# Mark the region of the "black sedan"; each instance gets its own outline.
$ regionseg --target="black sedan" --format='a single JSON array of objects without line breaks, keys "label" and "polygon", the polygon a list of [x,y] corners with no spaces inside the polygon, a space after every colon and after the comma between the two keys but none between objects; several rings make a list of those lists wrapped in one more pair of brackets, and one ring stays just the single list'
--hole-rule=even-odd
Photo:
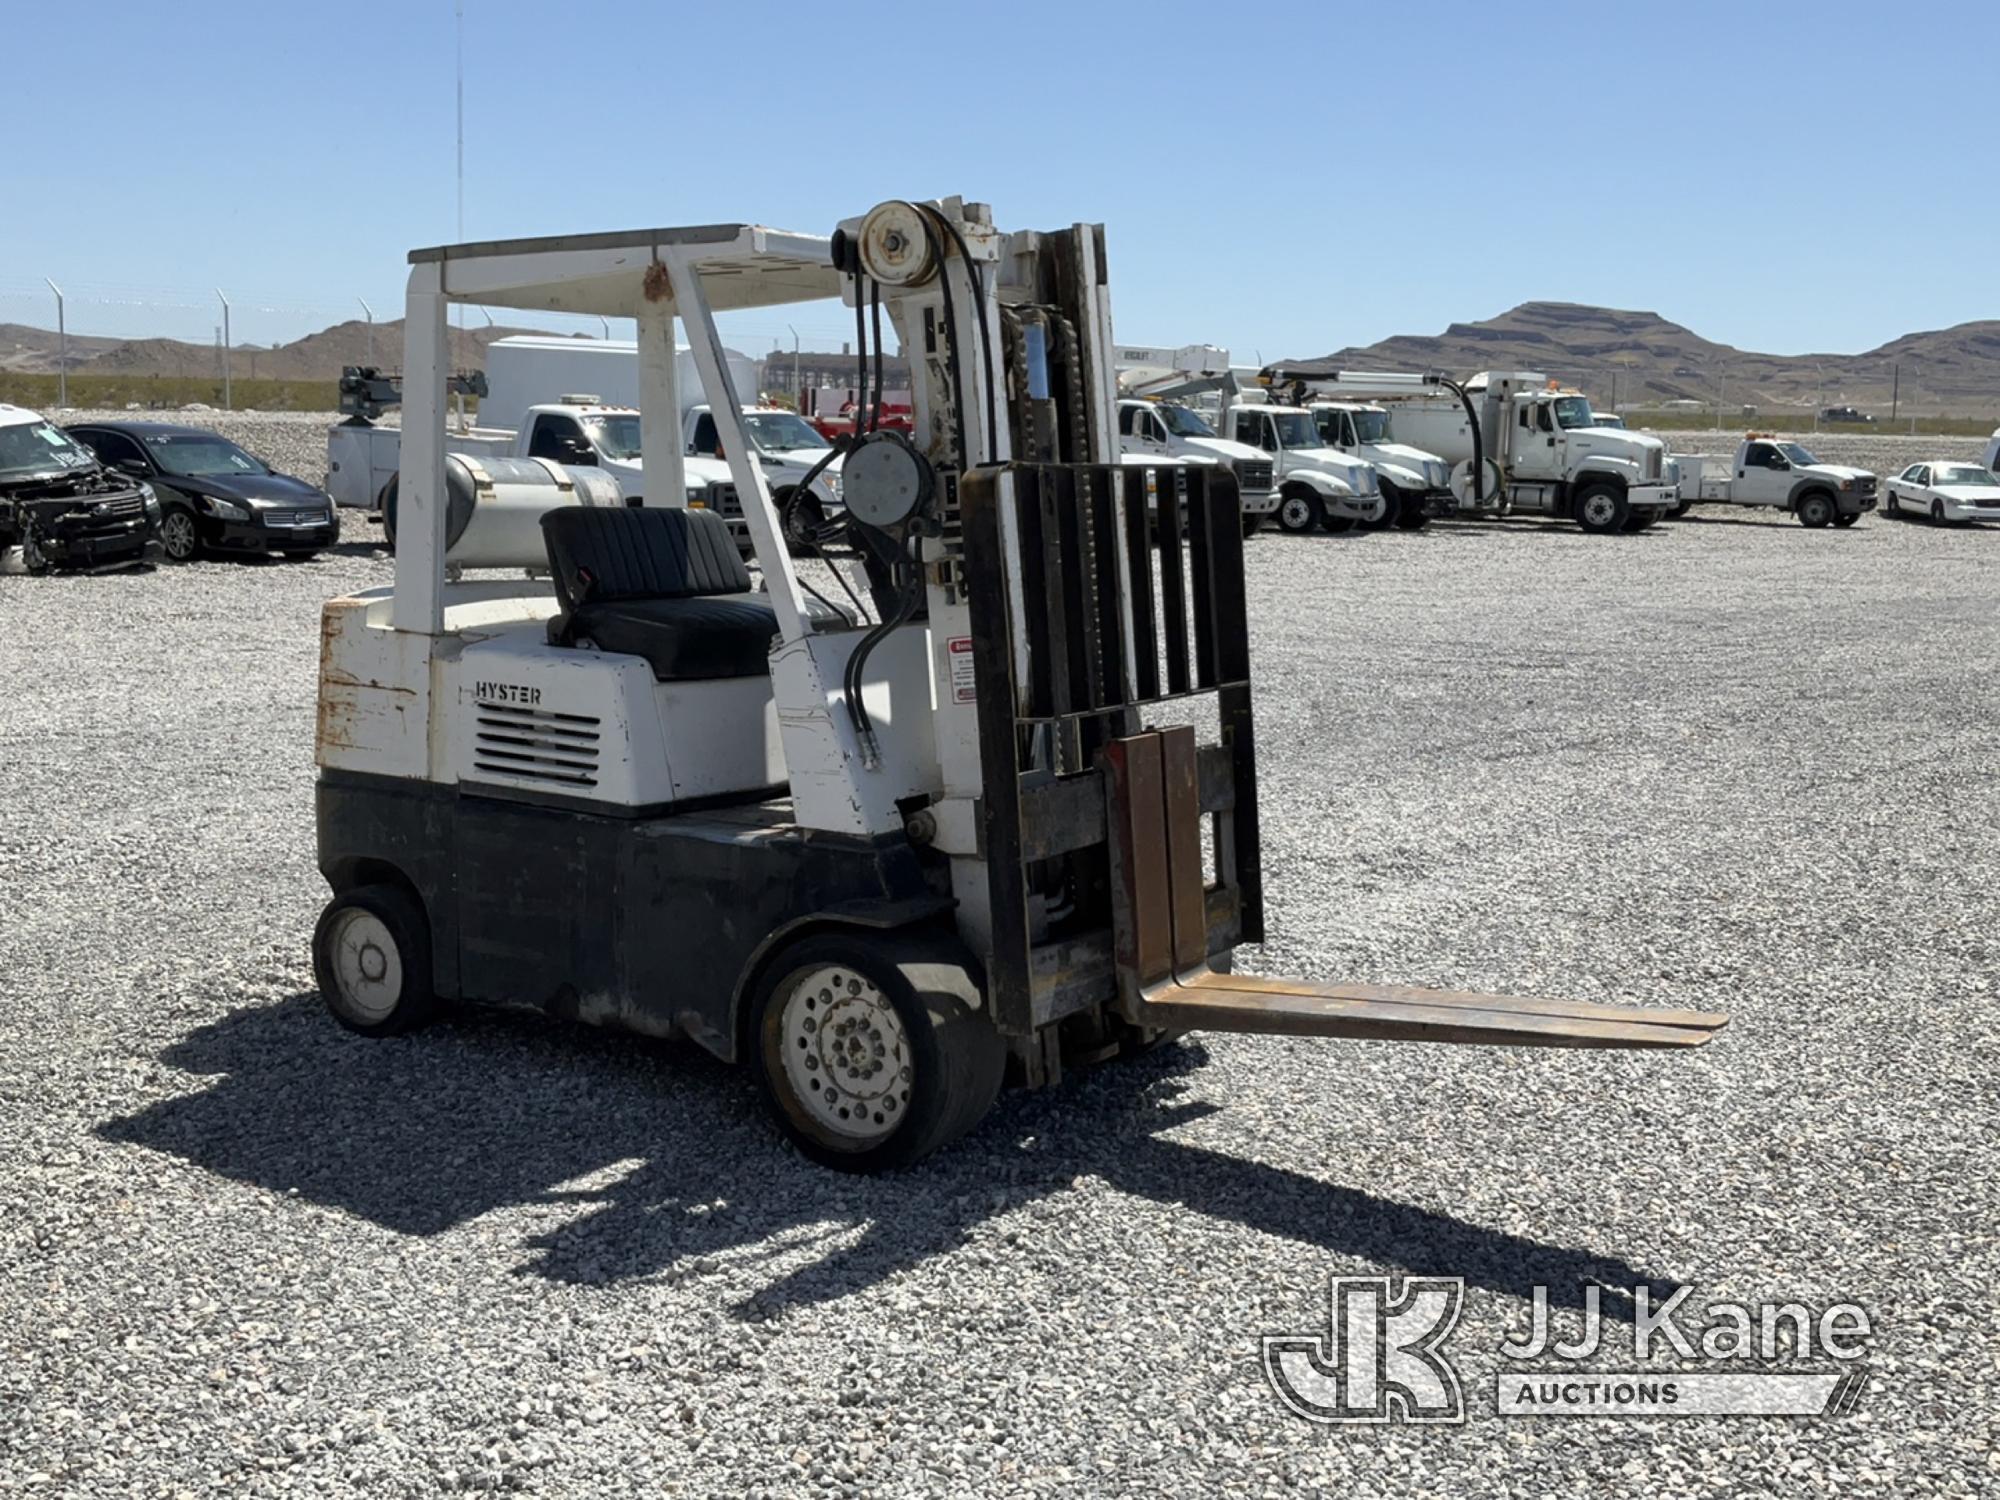
[{"label": "black sedan", "polygon": [[151,483],[162,504],[160,537],[169,560],[186,562],[205,552],[276,552],[307,558],[336,541],[337,525],[332,502],[323,491],[299,479],[278,472],[220,435],[192,427],[152,422],[90,422],[67,427],[68,433],[92,449],[107,466]]}]

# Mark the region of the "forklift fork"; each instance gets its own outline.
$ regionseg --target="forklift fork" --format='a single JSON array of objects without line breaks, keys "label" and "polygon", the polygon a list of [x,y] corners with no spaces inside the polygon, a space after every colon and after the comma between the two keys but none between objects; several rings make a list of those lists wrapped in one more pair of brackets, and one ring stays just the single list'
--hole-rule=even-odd
[{"label": "forklift fork", "polygon": [[1180,726],[1112,740],[1099,755],[1105,781],[1114,913],[1114,955],[1121,1013],[1135,1025],[1152,1028],[1503,1045],[1648,1048],[1701,1046],[1728,1022],[1725,1015],[1697,1011],[1646,1009],[1377,984],[1325,983],[1217,971],[1210,966],[1194,730]]}]

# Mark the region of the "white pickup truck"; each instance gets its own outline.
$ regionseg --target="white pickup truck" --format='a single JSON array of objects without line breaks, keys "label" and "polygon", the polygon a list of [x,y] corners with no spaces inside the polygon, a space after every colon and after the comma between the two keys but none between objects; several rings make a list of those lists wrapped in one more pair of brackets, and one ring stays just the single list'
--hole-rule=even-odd
[{"label": "white pickup truck", "polygon": [[1121,457],[1156,463],[1164,458],[1230,468],[1237,480],[1245,535],[1255,532],[1279,504],[1274,482],[1275,466],[1270,456],[1259,448],[1220,437],[1204,418],[1185,405],[1159,400],[1129,398],[1118,401],[1118,426]]},{"label": "white pickup truck", "polygon": [[1878,478],[1867,470],[1820,463],[1805,446],[1767,433],[1751,433],[1739,447],[1732,464],[1718,456],[1675,455],[1680,477],[1680,501],[1673,513],[1679,516],[1695,503],[1766,507],[1792,512],[1805,527],[1850,526],[1878,504]]},{"label": "white pickup truck", "polygon": [[[840,457],[828,455],[833,445],[813,425],[792,410],[751,405],[743,409],[744,430],[762,466],[789,545],[802,547],[819,526],[842,511]],[[705,404],[692,407],[684,414],[684,442],[691,463],[709,459],[727,468],[711,409]],[[802,489],[811,474],[811,484]]]}]

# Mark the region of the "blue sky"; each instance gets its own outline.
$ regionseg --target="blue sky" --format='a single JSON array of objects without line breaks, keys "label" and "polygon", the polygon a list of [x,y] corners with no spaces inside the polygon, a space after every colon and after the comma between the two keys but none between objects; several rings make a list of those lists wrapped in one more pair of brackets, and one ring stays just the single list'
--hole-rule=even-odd
[{"label": "blue sky", "polygon": [[[1299,356],[1488,316],[1533,297],[1652,309],[1713,339],[1770,352],[1859,352],[1905,332],[1993,316],[2000,198],[1992,189],[2000,126],[1992,80],[2000,8],[1990,4],[1397,4],[1268,7],[1097,4],[925,5],[553,4],[465,0],[465,230],[468,239],[746,218],[820,233],[884,197],[960,193],[992,202],[1004,228],[1106,221],[1118,334],[1129,342],[1226,344],[1241,358]],[[65,284],[73,332],[209,338],[217,285],[231,293],[238,341],[278,342],[373,306],[381,319],[399,315],[406,250],[455,238],[452,0],[411,0],[388,6],[188,0],[181,5],[100,4],[85,35],[72,8],[22,5],[9,11],[9,202],[0,239],[0,321],[53,324],[44,275]],[[781,319],[761,313],[730,330],[753,353],[789,337]],[[811,307],[792,317],[810,345],[841,338],[839,314]]]}]

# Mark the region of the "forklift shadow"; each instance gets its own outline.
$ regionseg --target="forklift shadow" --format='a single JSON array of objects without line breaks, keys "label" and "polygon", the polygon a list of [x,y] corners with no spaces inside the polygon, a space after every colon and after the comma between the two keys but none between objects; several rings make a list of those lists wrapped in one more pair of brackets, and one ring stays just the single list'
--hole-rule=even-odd
[{"label": "forklift shadow", "polygon": [[1554,1306],[1582,1306],[1586,1285],[1600,1285],[1606,1314],[1631,1319],[1630,1287],[1648,1285],[1656,1304],[1677,1289],[1611,1256],[1553,1246],[1282,1168],[1168,1139],[1162,1134],[1221,1108],[1180,1098],[1206,1053],[1196,1040],[1095,1069],[1052,1091],[1007,1094],[979,1131],[909,1173],[853,1178],[814,1166],[781,1144],[747,1075],[688,1047],[529,1019],[479,1013],[394,1042],[367,1042],[337,1030],[311,991],[209,1023],[167,1050],[162,1061],[218,1082],[99,1126],[99,1137],[164,1153],[233,1180],[350,1213],[396,1233],[430,1237],[497,1210],[536,1209],[521,1273],[579,1286],[722,1277],[732,1317],[756,1322],[865,1291],[990,1233],[1008,1238],[995,1252],[1047,1262],[1029,1216],[1003,1230],[986,1226],[1095,1177],[1120,1192],[1324,1250],[1329,1260],[1456,1277],[1522,1299],[1544,1285]]}]

